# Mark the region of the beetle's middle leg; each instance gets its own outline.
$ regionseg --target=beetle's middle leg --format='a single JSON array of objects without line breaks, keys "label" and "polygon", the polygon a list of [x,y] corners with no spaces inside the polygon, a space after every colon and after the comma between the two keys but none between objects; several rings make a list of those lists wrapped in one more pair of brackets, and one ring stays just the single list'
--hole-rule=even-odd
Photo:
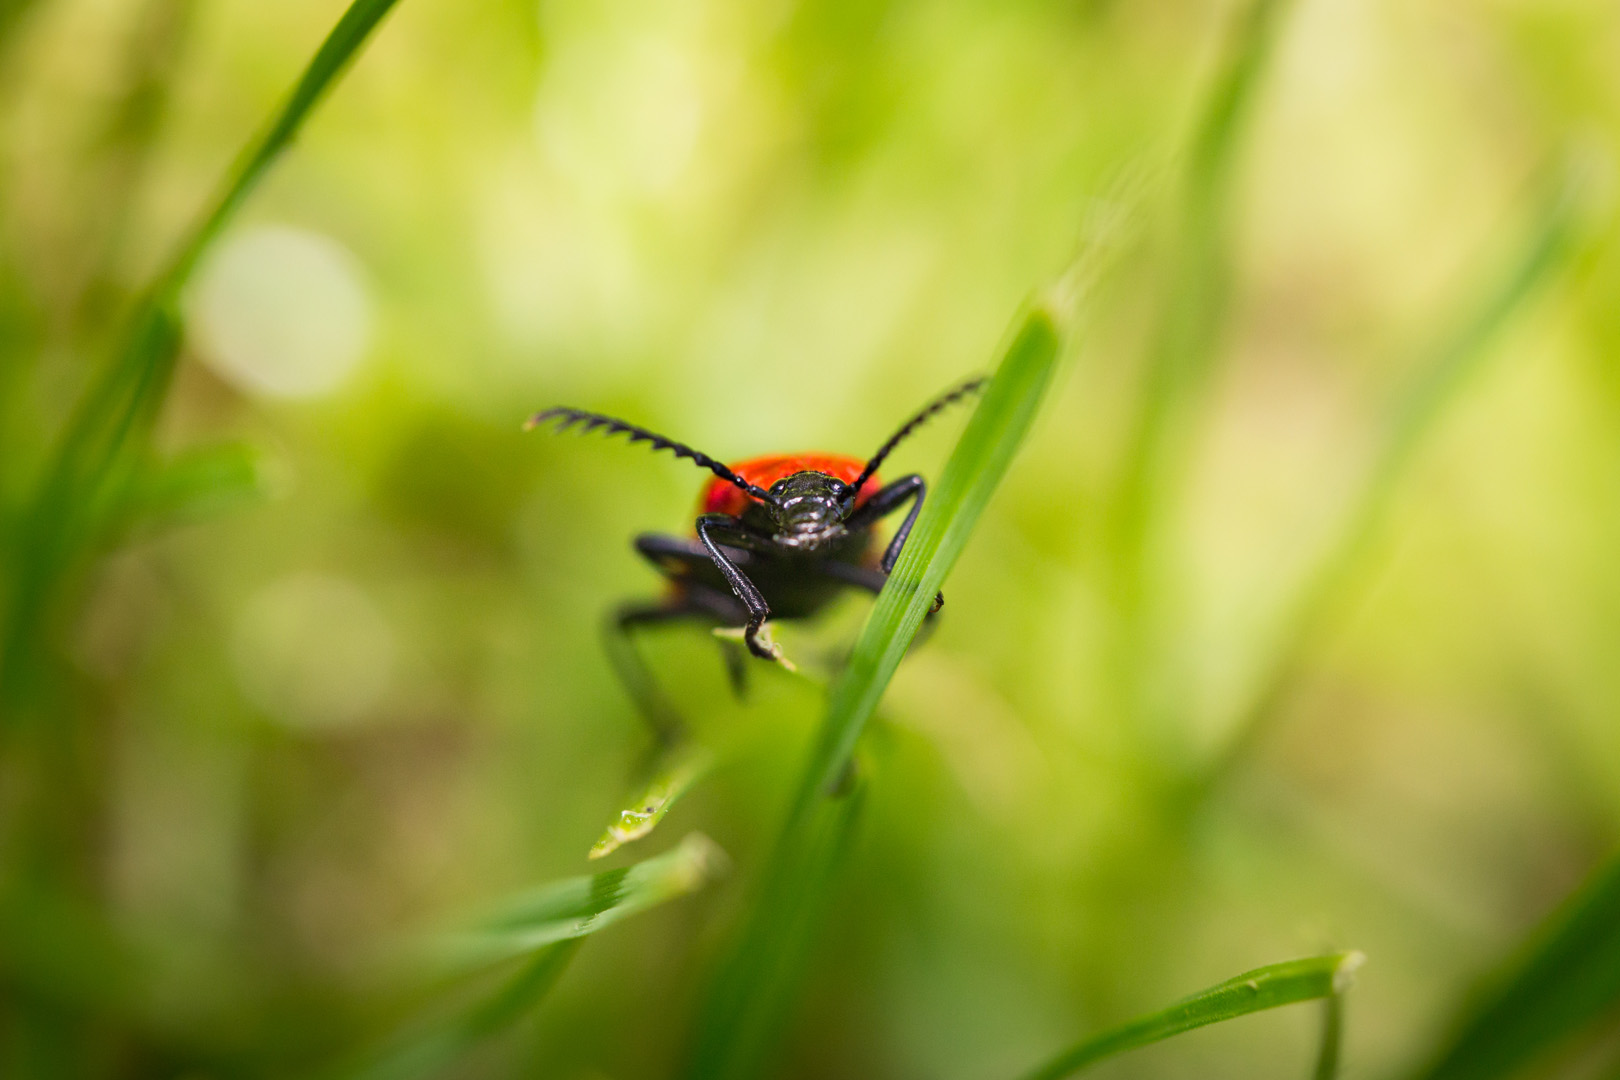
[{"label": "beetle's middle leg", "polygon": [[[620,628],[624,641],[613,642],[611,651],[617,650],[615,663],[627,688],[653,685],[650,673],[629,639],[630,626],[685,618],[710,619],[722,625],[737,625],[746,621],[746,611],[730,594],[691,579],[692,571],[710,571],[712,560],[707,550],[695,539],[650,533],[638,536],[634,542],[635,550],[680,587],[678,595],[658,604],[627,605],[620,613],[634,615],[631,624]],[[738,699],[747,695],[747,672],[741,646],[733,640],[717,639],[729,682]],[[654,704],[660,697],[654,684],[652,693],[630,690],[644,713],[658,730],[654,714],[665,720],[674,710]]]},{"label": "beetle's middle leg", "polygon": [[632,636],[636,628],[695,617],[700,613],[680,596],[661,602],[624,604],[611,613],[604,626],[604,649],[619,679],[661,746],[672,746],[681,740],[686,730],[685,722],[653,675]]}]

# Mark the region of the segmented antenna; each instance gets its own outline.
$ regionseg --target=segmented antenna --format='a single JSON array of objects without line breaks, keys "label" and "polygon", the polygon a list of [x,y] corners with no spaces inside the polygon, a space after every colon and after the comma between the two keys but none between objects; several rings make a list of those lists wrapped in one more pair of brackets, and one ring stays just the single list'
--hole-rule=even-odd
[{"label": "segmented antenna", "polygon": [[566,407],[554,407],[535,414],[525,423],[525,430],[531,430],[553,420],[560,420],[555,429],[559,434],[583,423],[579,430],[582,435],[602,428],[607,435],[627,433],[631,443],[648,441],[654,450],[670,450],[676,457],[689,459],[757,499],[770,503],[776,502],[767,491],[745,480],[720,462],[690,447],[640,427],[612,417]]},{"label": "segmented antenna", "polygon": [[874,474],[889,454],[916,429],[941,411],[965,397],[980,390],[989,380],[984,376],[978,376],[967,381],[936,399],[906,422],[867,462],[858,478],[851,483],[850,490],[858,493],[867,480]]}]

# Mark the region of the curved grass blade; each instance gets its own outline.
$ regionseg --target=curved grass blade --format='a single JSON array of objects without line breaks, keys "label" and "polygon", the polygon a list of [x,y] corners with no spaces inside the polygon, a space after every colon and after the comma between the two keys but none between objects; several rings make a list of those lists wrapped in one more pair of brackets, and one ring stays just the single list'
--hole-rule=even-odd
[{"label": "curved grass blade", "polygon": [[632,866],[564,880],[511,899],[479,927],[447,939],[438,951],[448,961],[459,968],[494,962],[562,941],[582,937],[655,905],[693,891],[720,874],[726,864],[725,854],[702,833],[691,833],[672,850]]},{"label": "curved grass blade", "polygon": [[1043,302],[1032,306],[1019,324],[990,383],[984,391],[864,627],[848,663],[832,689],[823,725],[765,872],[749,918],[722,965],[700,1015],[685,1075],[711,1080],[754,1076],[790,1003],[832,874],[824,866],[834,860],[818,835],[849,835],[837,795],[852,779],[852,753],[865,726],[1027,432],[1053,375],[1061,341],[1053,311]]},{"label": "curved grass blade", "polygon": [[604,857],[626,844],[645,837],[658,825],[677,800],[711,769],[714,763],[714,754],[700,748],[693,747],[677,752],[673,760],[664,765],[636,798],[632,799],[591,849],[588,856],[592,860]]},{"label": "curved grass blade", "polygon": [[692,833],[671,851],[631,867],[558,882],[514,899],[480,928],[439,944],[433,951],[461,971],[523,957],[520,967],[493,994],[438,1019],[413,1024],[383,1048],[330,1074],[361,1080],[412,1080],[440,1073],[482,1043],[505,1032],[534,1011],[559,978],[586,936],[660,903],[693,892],[717,876],[727,862],[722,851],[702,834]]},{"label": "curved grass blade", "polygon": [[1215,784],[1245,755],[1269,726],[1307,656],[1318,643],[1330,613],[1379,528],[1393,496],[1421,444],[1458,392],[1490,356],[1489,346],[1505,323],[1567,261],[1581,209],[1581,192],[1575,176],[1565,174],[1544,199],[1540,216],[1525,244],[1500,277],[1436,347],[1394,409],[1373,466],[1351,506],[1339,536],[1301,594],[1281,636],[1284,646],[1272,657],[1246,710],[1234,725],[1234,733],[1199,784],[1193,801]]},{"label": "curved grass blade", "polygon": [[1550,917],[1500,979],[1495,989],[1482,998],[1462,1021],[1453,1037],[1431,1064],[1415,1074],[1414,1080],[1486,1080],[1514,1075],[1620,1007],[1620,855],[1606,861],[1559,911]]},{"label": "curved grass blade", "polygon": [[[1364,957],[1357,951],[1275,964],[1248,972],[1184,999],[1160,1011],[1126,1023],[1084,1041],[1024,1076],[1024,1080],[1058,1080],[1120,1053],[1157,1042],[1187,1031],[1276,1007],[1314,999],[1330,999],[1345,992]],[[1317,1075],[1322,1075],[1319,1061]]]},{"label": "curved grass blade", "polygon": [[77,406],[32,501],[20,520],[5,619],[0,635],[0,719],[8,718],[29,669],[29,654],[63,580],[95,544],[102,524],[91,511],[116,500],[130,471],[129,458],[137,455],[166,395],[182,340],[179,297],[199,259],[277,158],[286,150],[316,105],[397,0],[354,0],[331,32],[270,124],[242,153],[209,209],[180,243],[173,258],[137,302],[113,357]]}]

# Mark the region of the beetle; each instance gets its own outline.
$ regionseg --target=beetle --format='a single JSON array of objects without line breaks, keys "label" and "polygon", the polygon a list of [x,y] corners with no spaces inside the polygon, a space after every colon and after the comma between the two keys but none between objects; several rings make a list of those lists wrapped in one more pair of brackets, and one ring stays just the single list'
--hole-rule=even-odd
[{"label": "beetle", "polygon": [[[629,692],[663,743],[675,742],[684,725],[658,689],[630,637],[637,627],[690,619],[741,629],[746,650],[759,659],[782,661],[781,651],[765,630],[767,617],[793,621],[814,615],[848,587],[878,593],[902,551],[923,504],[927,484],[915,473],[883,485],[877,470],[900,443],[937,413],[981,389],[987,380],[976,376],[940,395],[911,417],[868,459],[825,453],[775,454],[727,465],[689,446],[620,419],[569,407],[552,407],[530,417],[526,430],[554,423],[554,430],[620,434],[689,460],[715,474],[702,489],[693,537],[646,533],[636,537],[633,547],[669,580],[670,589],[659,601],[624,604],[613,612],[607,624],[609,656]],[[909,503],[909,509],[880,557],[874,561],[873,525]],[[725,654],[733,685],[740,693],[744,676],[742,659],[733,645]],[[943,595],[936,595],[930,617],[943,605]]]}]

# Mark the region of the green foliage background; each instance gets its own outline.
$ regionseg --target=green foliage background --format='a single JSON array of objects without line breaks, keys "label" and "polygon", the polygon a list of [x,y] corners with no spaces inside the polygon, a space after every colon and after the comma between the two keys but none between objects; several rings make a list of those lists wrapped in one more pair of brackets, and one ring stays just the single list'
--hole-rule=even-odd
[{"label": "green foliage background", "polygon": [[[966,3],[400,2],[218,238],[217,251],[272,225],[347,251],[373,326],[359,369],[326,394],[284,400],[230,377],[197,325],[213,263],[171,298],[175,253],[345,8],[332,0],[0,0],[0,538],[7,637],[0,719],[0,1076],[274,1076],[338,1069],[404,1032],[470,1032],[436,1063],[467,1076],[694,1076],[702,1003],[742,925],[773,925],[756,889],[814,740],[832,660],[857,637],[867,600],[780,635],[811,680],[757,665],[748,701],[733,702],[713,643],[695,629],[651,635],[647,653],[718,763],[650,836],[612,856],[625,867],[701,830],[730,857],[730,876],[591,937],[555,939],[518,980],[521,1023],[436,1024],[484,991],[430,971],[415,946],[536,884],[572,877],[646,765],[646,736],[597,647],[603,609],[658,587],[627,538],[687,527],[701,474],[621,444],[521,433],[528,412],[562,402],[628,417],[727,459],[805,447],[865,454],[935,391],[992,364],[1030,294],[1087,266],[1057,374],[1028,439],[952,573],[938,630],[902,664],[862,743],[859,816],[804,938],[804,960],[759,1067],[769,1076],[1005,1077],[1023,1074],[1084,1036],[1271,961],[1354,948],[1368,954],[1342,1028],[1348,1076],[1481,1075],[1525,1061],[1532,1075],[1605,1076],[1615,1068],[1615,871],[1598,874],[1620,828],[1620,243],[1611,202],[1620,148],[1620,11],[1605,0]],[[1198,1031],[1103,1067],[1116,1076],[1299,1077],[1314,1059],[1319,1017],[1285,1009]],[[178,356],[126,430],[94,412],[104,374],[145,347],[130,326],[183,327]],[[938,476],[963,421],[947,417],[904,446],[888,470]],[[311,601],[265,631],[254,615],[289,594],[360,606],[352,622]],[[273,289],[248,295],[274,327],[308,317]],[[1465,1015],[1516,955],[1529,980]],[[1535,926],[1590,877],[1565,934]],[[626,899],[584,881],[587,920]]]}]

